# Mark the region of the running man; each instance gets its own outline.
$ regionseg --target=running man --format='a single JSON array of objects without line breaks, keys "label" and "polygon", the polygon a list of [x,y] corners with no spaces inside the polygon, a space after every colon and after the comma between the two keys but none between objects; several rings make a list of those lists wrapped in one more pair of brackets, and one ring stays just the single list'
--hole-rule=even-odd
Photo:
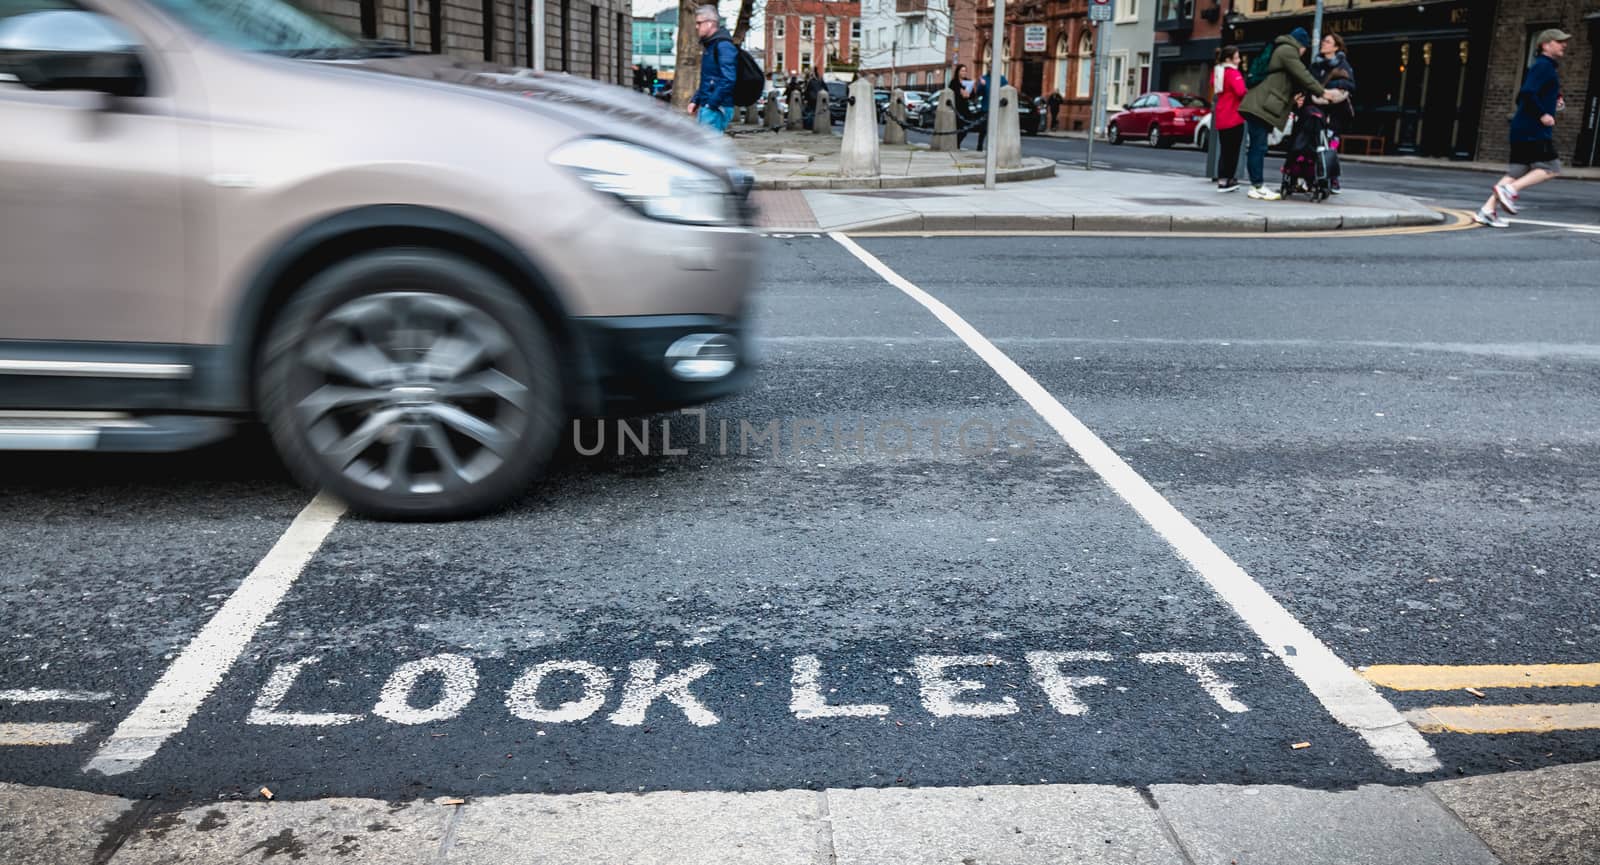
[{"label": "running man", "polygon": [[1536,38],[1540,53],[1526,73],[1517,97],[1517,109],[1511,121],[1509,165],[1505,176],[1498,181],[1487,201],[1473,216],[1478,224],[1504,229],[1510,225],[1498,214],[1501,207],[1513,215],[1519,212],[1518,200],[1521,191],[1558,176],[1562,170],[1554,141],[1555,115],[1565,108],[1558,72],[1558,63],[1564,56],[1566,43],[1573,37],[1563,30],[1552,28],[1540,32]]}]

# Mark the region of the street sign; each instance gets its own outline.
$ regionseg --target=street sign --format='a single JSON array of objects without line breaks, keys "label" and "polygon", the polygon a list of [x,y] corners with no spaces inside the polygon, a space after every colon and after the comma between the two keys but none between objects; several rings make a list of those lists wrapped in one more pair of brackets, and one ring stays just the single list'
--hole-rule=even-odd
[{"label": "street sign", "polygon": [[1046,25],[1040,24],[1025,25],[1024,40],[1024,51],[1030,53],[1043,52],[1047,50],[1047,30]]},{"label": "street sign", "polygon": [[1111,0],[1091,0],[1088,11],[1089,11],[1088,20],[1095,22],[1111,21],[1113,18],[1113,8]]}]

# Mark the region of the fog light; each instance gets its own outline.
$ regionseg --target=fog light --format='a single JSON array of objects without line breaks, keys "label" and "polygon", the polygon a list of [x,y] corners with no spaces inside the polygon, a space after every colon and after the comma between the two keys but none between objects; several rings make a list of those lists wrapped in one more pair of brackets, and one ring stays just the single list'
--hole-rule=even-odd
[{"label": "fog light", "polygon": [[679,339],[668,348],[665,356],[669,370],[674,377],[686,381],[712,381],[726,377],[735,370],[738,360],[737,342],[734,337],[724,334],[693,334]]}]

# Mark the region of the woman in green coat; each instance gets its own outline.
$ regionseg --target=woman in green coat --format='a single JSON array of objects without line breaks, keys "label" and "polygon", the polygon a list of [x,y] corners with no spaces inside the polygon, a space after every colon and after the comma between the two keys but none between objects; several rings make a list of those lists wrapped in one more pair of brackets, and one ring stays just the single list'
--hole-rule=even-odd
[{"label": "woman in green coat", "polygon": [[[1321,84],[1312,76],[1303,59],[1310,49],[1311,37],[1304,28],[1296,28],[1290,34],[1275,39],[1267,76],[1244,97],[1239,110],[1246,120],[1249,136],[1247,167],[1251,183],[1249,198],[1263,200],[1279,200],[1279,194],[1265,186],[1265,159],[1268,147],[1268,137],[1273,130],[1282,128],[1294,108],[1297,95],[1323,96],[1325,92]],[[1343,94],[1328,97],[1338,100]]]}]

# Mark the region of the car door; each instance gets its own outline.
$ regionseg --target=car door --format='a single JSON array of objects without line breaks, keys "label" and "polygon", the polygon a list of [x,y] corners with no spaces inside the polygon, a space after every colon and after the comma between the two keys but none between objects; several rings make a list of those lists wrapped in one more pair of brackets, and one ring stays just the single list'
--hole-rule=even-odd
[{"label": "car door", "polygon": [[105,51],[110,39],[122,39],[138,53],[147,77],[147,96],[116,96],[85,90],[33,90],[11,74],[0,78],[0,192],[0,360],[54,346],[66,362],[75,349],[105,359],[104,352],[82,348],[82,343],[178,343],[184,337],[185,253],[182,216],[180,132],[170,88],[148,40],[125,22],[69,0],[0,0],[0,51],[24,52],[32,50]]},{"label": "car door", "polygon": [[1149,122],[1150,108],[1154,102],[1154,96],[1150,94],[1143,94],[1134,101],[1122,125],[1121,133],[1124,137],[1139,138],[1147,134]]}]

